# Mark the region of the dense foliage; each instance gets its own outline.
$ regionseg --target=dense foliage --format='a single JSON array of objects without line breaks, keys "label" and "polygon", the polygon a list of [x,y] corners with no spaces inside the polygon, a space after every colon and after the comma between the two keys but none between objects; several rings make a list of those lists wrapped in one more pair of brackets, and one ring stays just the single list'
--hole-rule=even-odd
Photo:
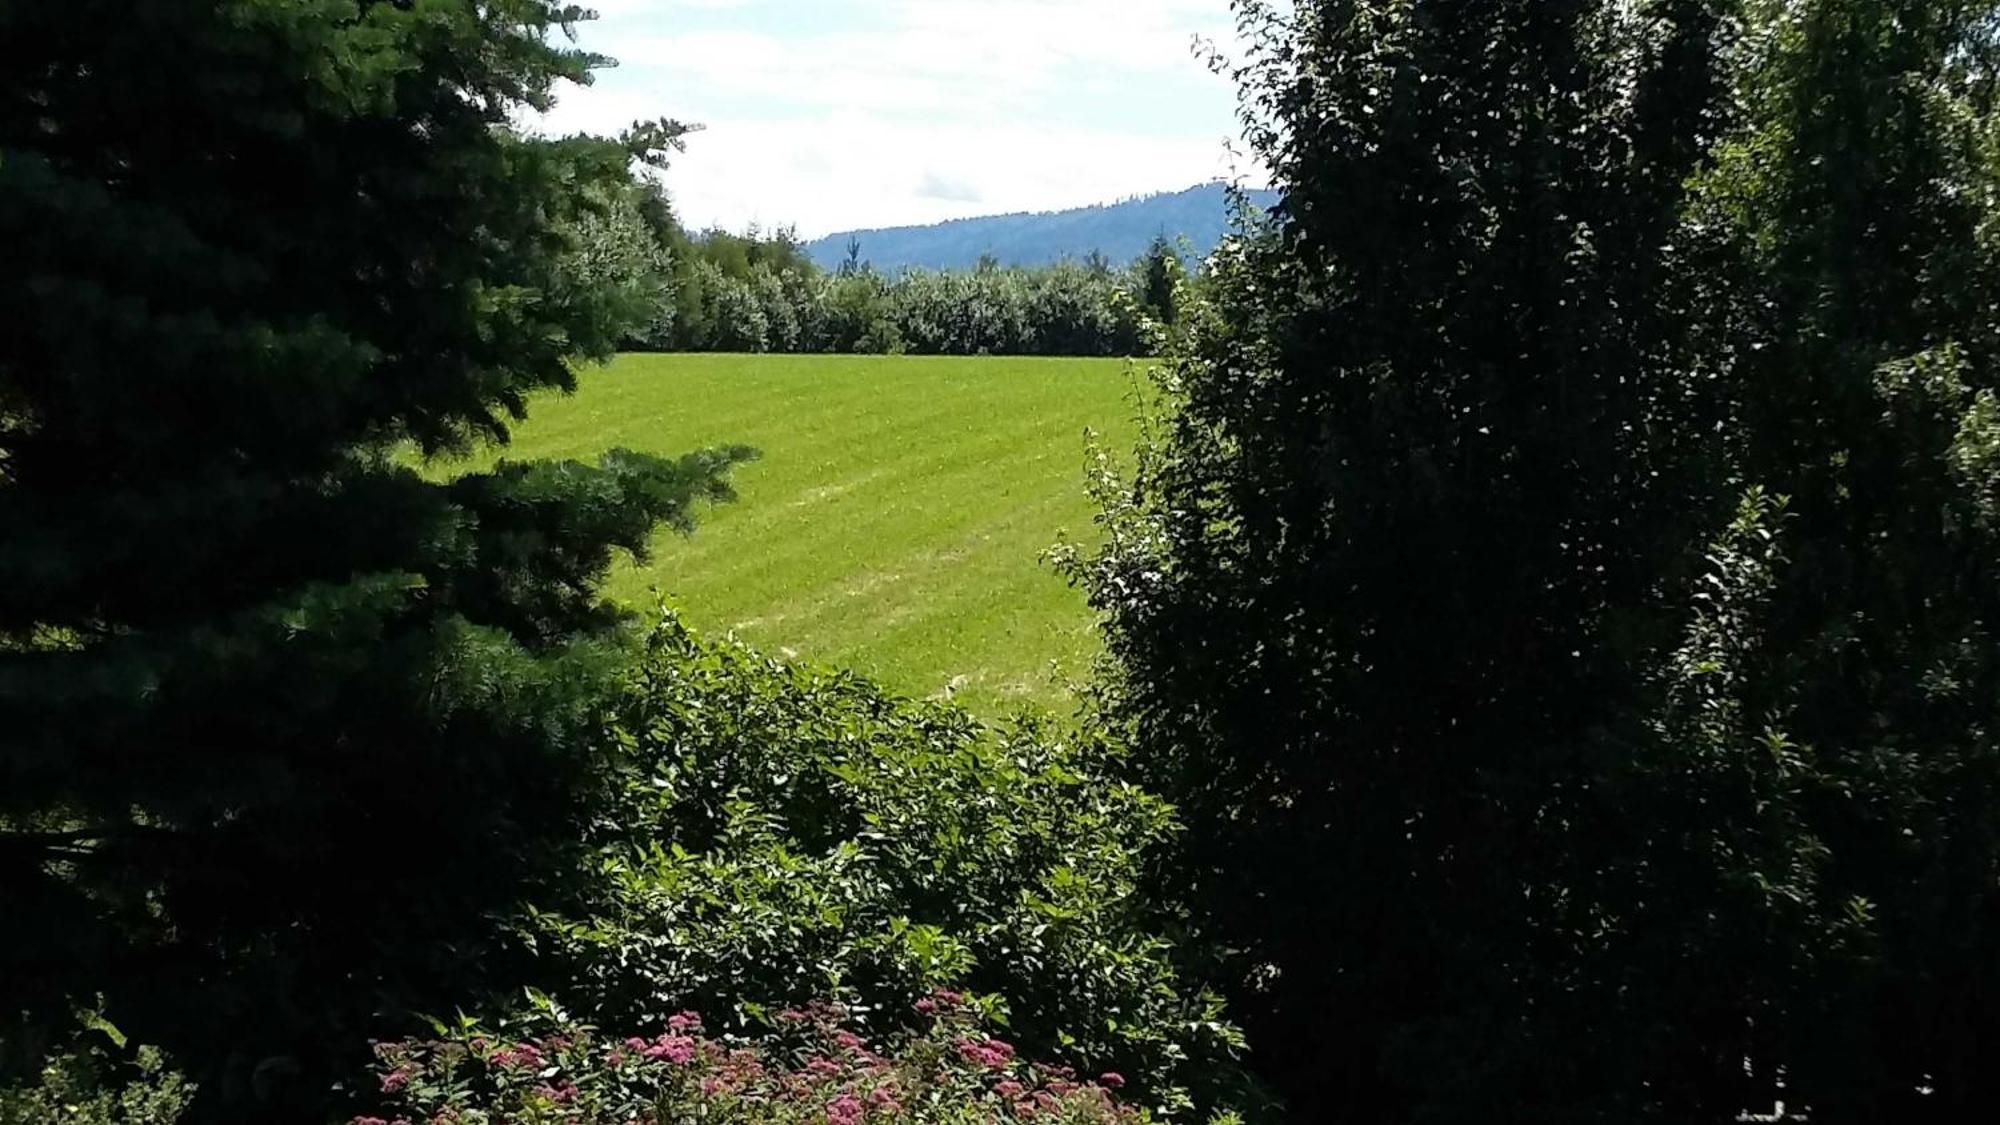
[{"label": "dense foliage", "polygon": [[[1116,271],[1103,261],[1069,262],[1034,269],[1002,268],[991,263],[965,272],[907,271],[888,277],[857,261],[830,275],[819,272],[783,234],[767,241],[712,232],[688,244],[689,266],[676,273],[672,312],[656,334],[633,342],[649,349],[688,351],[980,355],[1128,356],[1148,351],[1147,320],[1162,311],[1148,304],[1148,280],[1182,269],[1178,251],[1163,242],[1130,269]],[[734,252],[747,241],[750,246],[778,247],[754,261]]]},{"label": "dense foliage", "polygon": [[[946,991],[915,1002],[915,1030],[899,1034],[890,1046],[873,1046],[846,1023],[844,1007],[822,1004],[774,1013],[770,1030],[759,1040],[713,1038],[695,1012],[677,1013],[658,1036],[605,1039],[545,1002],[507,1036],[471,1024],[445,1029],[446,1037],[378,1045],[379,1085],[389,1104],[379,1112],[401,1121],[563,1122],[590,1125],[662,1120],[748,1121],[824,1125],[985,1123],[1006,1120],[1095,1125],[1152,1120],[1113,1094],[1126,1083],[1116,1071],[1081,1079],[1072,1068],[1027,1060],[991,1032],[965,997]],[[351,1125],[392,1125],[388,1117],[364,1113]]]},{"label": "dense foliage", "polygon": [[116,1029],[99,1021],[43,1060],[34,1073],[16,1085],[0,1086],[0,1125],[177,1125],[193,1101],[193,1088],[184,1075],[171,1068],[158,1048],[129,1044]]},{"label": "dense foliage", "polygon": [[1284,11],[1250,0],[1237,7],[1254,52],[1240,73],[1252,140],[1277,173],[1286,200],[1213,262],[1211,299],[1186,314],[1165,379],[1175,412],[1127,486],[1107,485],[1109,548],[1081,569],[1111,624],[1110,714],[1138,739],[1133,761],[1181,806],[1189,827],[1162,886],[1188,895],[1266,1074],[1305,1120],[1715,1120],[1786,1099],[1819,1122],[1968,1117],[1991,1111],[2000,996],[1991,953],[1996,916],[2000,545],[1994,522],[1995,5],[1964,0],[1500,0],[1476,4],[1329,0]]},{"label": "dense foliage", "polygon": [[538,956],[537,981],[601,1026],[651,1027],[682,1006],[699,1008],[731,1030],[753,1031],[778,1010],[831,996],[851,1004],[856,1021],[873,1026],[939,987],[993,996],[1015,1041],[1036,1054],[1127,1074],[1141,1103],[1175,1113],[1232,1097],[1238,1037],[1213,998],[1178,978],[1167,918],[1154,914],[1138,892],[1145,857],[1172,836],[1171,811],[1134,787],[1100,781],[1112,748],[1030,727],[1002,737],[951,708],[893,701],[857,678],[774,663],[735,643],[697,640],[669,614],[627,676],[608,737],[621,749],[611,790],[596,802],[587,878],[565,906],[529,912],[520,936]]},{"label": "dense foliage", "polygon": [[545,0],[219,0],[191,5],[82,1],[0,8],[0,498],[0,907],[16,922],[0,930],[0,1064],[29,1071],[76,1005],[102,1000],[110,1021],[187,1062],[206,1099],[270,1120],[288,1091],[322,1089],[327,1056],[384,1013],[451,992],[479,972],[489,910],[508,906],[576,840],[579,786],[616,656],[592,639],[617,617],[592,591],[616,548],[641,551],[659,522],[684,522],[741,449],[670,460],[618,452],[596,464],[508,465],[446,485],[427,482],[391,456],[403,442],[429,452],[505,435],[533,391],[571,386],[573,357],[604,355],[630,326],[632,292],[593,275],[581,230],[622,220],[606,204],[672,129],[641,130],[632,143],[520,140],[506,120],[594,62],[560,42],[579,10]]},{"label": "dense foliage", "polygon": [[[688,235],[653,177],[687,129],[661,120],[615,141],[523,139],[508,121],[599,61],[562,45],[580,10],[547,0],[81,0],[0,10],[0,763],[0,1119],[303,1119],[338,1097],[434,1120],[1184,1120],[1257,1102],[1240,1050],[1301,1121],[1724,1120],[1782,1099],[1821,1122],[1984,1118],[2000,1097],[2000,93],[2000,1],[1924,0],[1238,0],[1246,126],[1283,192],[1191,279],[1163,238],[1139,262],[880,275],[859,258],[826,275],[788,232]],[[1164,417],[1127,482],[1100,475],[1107,546],[1069,561],[1108,620],[1102,730],[984,729],[959,712],[691,636],[670,614],[642,639],[596,589],[612,559],[717,498],[744,450],[499,466],[439,482],[406,459],[504,439],[530,399],[617,346],[751,351],[1118,354],[1165,347]],[[455,1009],[496,1014],[385,1047],[365,1088],[350,1079],[364,1040]]]},{"label": "dense foliage", "polygon": [[[752,1097],[813,1112],[844,1095],[826,1082],[900,1090],[896,1107],[864,1102],[869,1112],[917,1120],[984,1120],[1022,1108],[1055,1120],[1125,1119],[1140,1108],[1172,1120],[1203,1120],[1230,1107],[1257,1104],[1237,1061],[1243,1043],[1213,995],[1186,983],[1175,966],[1184,959],[1167,938],[1184,924],[1141,895],[1144,862],[1172,838],[1171,810],[1135,787],[1102,781],[1114,748],[1032,726],[1002,735],[945,706],[894,700],[853,676],[771,662],[737,643],[701,641],[667,613],[619,674],[592,737],[578,846],[508,914],[507,934],[474,948],[495,972],[446,992],[400,994],[494,1014],[498,1033],[461,1021],[442,1043],[409,1042],[382,1055],[399,1111],[480,1113],[626,1122],[657,1100],[690,1100],[716,1114]],[[0,1107],[39,1105],[69,1089],[106,1104],[180,1107],[188,1086],[149,1054],[117,1060],[87,1045],[50,1058],[42,1085],[0,1090]],[[576,1021],[643,1032],[650,1047],[684,1035],[688,1006],[710,1013],[712,1035],[766,1046],[772,1069],[730,1073],[746,1083],[704,1090],[722,1072],[694,1072],[658,1053],[612,1060]],[[896,1050],[830,1054],[844,1069],[786,1070],[769,1051],[799,1047],[797,1012],[825,1013],[831,997],[848,1027]],[[1012,1058],[1017,1045],[1025,1056],[1114,1073],[1132,1110],[1113,1107],[1096,1088],[1044,1067],[1030,1072]],[[974,1018],[1004,1027],[1006,1046],[970,1034]],[[535,1003],[523,1012],[505,982],[533,981]],[[391,1011],[364,1030],[395,1034],[411,1021]],[[529,1048],[548,1054],[549,1065],[515,1066]],[[578,1014],[561,1019],[543,989]],[[130,1121],[176,1121],[166,1112]]]},{"label": "dense foliage", "polygon": [[[1181,249],[1161,236],[1129,268],[1117,269],[1100,256],[1030,269],[1001,267],[990,258],[965,271],[904,270],[886,275],[859,257],[859,247],[833,272],[822,271],[789,229],[689,232],[682,227],[658,177],[646,177],[606,192],[601,206],[579,223],[582,246],[575,271],[624,302],[638,302],[620,343],[629,349],[653,351],[979,355],[1127,356],[1149,351],[1148,323],[1173,320],[1165,279],[1185,274]],[[685,129],[675,126],[652,142],[677,145]]]}]

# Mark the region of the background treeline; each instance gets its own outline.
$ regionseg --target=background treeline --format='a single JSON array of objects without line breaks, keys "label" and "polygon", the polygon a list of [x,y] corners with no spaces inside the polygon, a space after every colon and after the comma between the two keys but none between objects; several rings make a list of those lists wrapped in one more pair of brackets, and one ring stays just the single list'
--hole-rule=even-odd
[{"label": "background treeline", "polygon": [[1032,268],[1006,267],[989,258],[967,271],[877,271],[861,258],[862,246],[852,245],[848,260],[832,272],[821,269],[790,231],[690,232],[681,227],[657,185],[640,181],[582,227],[582,241],[600,276],[646,294],[653,308],[621,344],[628,350],[863,354],[1129,356],[1149,350],[1148,323],[1173,321],[1173,288],[1184,272],[1182,250],[1163,236],[1131,264],[1115,264],[1099,256]]},{"label": "background treeline", "polygon": [[1278,201],[1278,192],[1267,189],[1238,190],[1225,182],[1213,182],[1179,191],[1051,212],[992,215],[922,225],[838,232],[807,242],[808,253],[824,270],[833,271],[847,258],[854,243],[885,273],[911,268],[956,271],[973,269],[985,256],[1031,268],[1078,257],[1088,248],[1116,263],[1142,258],[1163,232],[1187,246],[1189,260],[1205,259],[1232,230],[1236,198],[1240,193],[1253,208],[1267,209]]}]

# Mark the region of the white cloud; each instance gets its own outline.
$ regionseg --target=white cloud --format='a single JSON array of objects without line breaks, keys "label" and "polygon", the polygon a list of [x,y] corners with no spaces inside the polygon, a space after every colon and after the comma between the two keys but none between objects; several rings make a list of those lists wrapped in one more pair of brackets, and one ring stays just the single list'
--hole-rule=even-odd
[{"label": "white cloud", "polygon": [[981,202],[983,197],[978,188],[969,180],[957,178],[933,170],[925,173],[920,182],[917,191],[918,197],[952,203],[963,203],[976,204]]},{"label": "white cloud", "polygon": [[622,61],[593,88],[569,91],[545,125],[553,131],[613,132],[636,119],[671,115],[708,125],[667,177],[684,217],[695,224],[794,223],[808,236],[846,228],[929,221],[991,211],[1050,209],[1191,184],[1233,171],[1223,158],[1234,95],[1190,54],[1195,36],[1225,37],[1230,20],[1223,0],[825,0],[809,11],[772,0],[598,0],[607,20],[584,30],[584,45]]}]

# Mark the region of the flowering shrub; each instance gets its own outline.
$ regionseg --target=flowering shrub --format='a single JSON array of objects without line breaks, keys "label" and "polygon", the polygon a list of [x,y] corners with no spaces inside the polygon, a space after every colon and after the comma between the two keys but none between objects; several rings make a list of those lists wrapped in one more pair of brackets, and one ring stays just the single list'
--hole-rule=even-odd
[{"label": "flowering shrub", "polygon": [[377,1077],[384,1108],[353,1119],[352,1125],[478,1125],[482,1123],[597,1125],[694,1121],[862,1125],[1030,1121],[1066,1125],[1149,1121],[1144,1112],[1121,1103],[1115,1093],[1125,1081],[1115,1072],[1084,1078],[1066,1068],[1026,1062],[1008,1042],[990,1036],[976,1008],[954,992],[919,1000],[918,1031],[905,1035],[890,1049],[878,1050],[853,1030],[844,1008],[826,1003],[779,1012],[769,1037],[756,1043],[712,1036],[693,1012],[674,1015],[660,1035],[607,1038],[547,1007],[528,1038],[509,1038],[467,1025],[441,1038],[378,1045]]},{"label": "flowering shrub", "polygon": [[667,613],[631,670],[611,723],[612,783],[595,805],[594,857],[548,903],[521,920],[520,936],[536,957],[531,978],[599,1027],[653,1028],[682,1007],[702,1010],[714,1031],[755,1033],[774,1011],[832,997],[849,1003],[866,1034],[885,1035],[911,1003],[942,987],[986,996],[1026,1053],[1067,1058],[1132,1079],[1127,1097],[1162,1116],[1193,1120],[1222,1107],[1240,1107],[1237,1035],[1214,996],[1183,976],[1172,940],[1181,920],[1161,916],[1138,890],[1146,858],[1176,831],[1170,807],[1114,779],[1116,748],[1051,727],[990,732],[954,708],[892,700],[862,679],[769,661],[741,645],[694,636]]}]

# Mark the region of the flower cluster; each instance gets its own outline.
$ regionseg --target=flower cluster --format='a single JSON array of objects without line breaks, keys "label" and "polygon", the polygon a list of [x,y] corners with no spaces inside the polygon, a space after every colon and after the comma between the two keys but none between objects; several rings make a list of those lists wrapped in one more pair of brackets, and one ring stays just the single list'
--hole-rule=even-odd
[{"label": "flower cluster", "polygon": [[1112,1072],[1086,1082],[1070,1068],[1025,1062],[1011,1045],[984,1032],[977,1009],[961,995],[941,991],[915,1004],[918,1028],[880,1051],[854,1029],[840,1005],[822,1004],[780,1012],[775,1033],[757,1043],[709,1036],[696,1013],[674,1015],[661,1034],[601,1041],[592,1029],[552,1018],[549,1033],[516,1041],[468,1031],[450,1039],[378,1045],[378,1086],[386,1105],[375,1115],[356,1117],[352,1125],[462,1125],[478,1121],[545,1122],[566,1125],[621,1125],[686,1120],[753,1120],[783,1125],[925,1125],[930,1122],[1042,1122],[1048,1125],[1100,1125],[1146,1121],[1147,1115],[1115,1098],[1124,1079]]}]

